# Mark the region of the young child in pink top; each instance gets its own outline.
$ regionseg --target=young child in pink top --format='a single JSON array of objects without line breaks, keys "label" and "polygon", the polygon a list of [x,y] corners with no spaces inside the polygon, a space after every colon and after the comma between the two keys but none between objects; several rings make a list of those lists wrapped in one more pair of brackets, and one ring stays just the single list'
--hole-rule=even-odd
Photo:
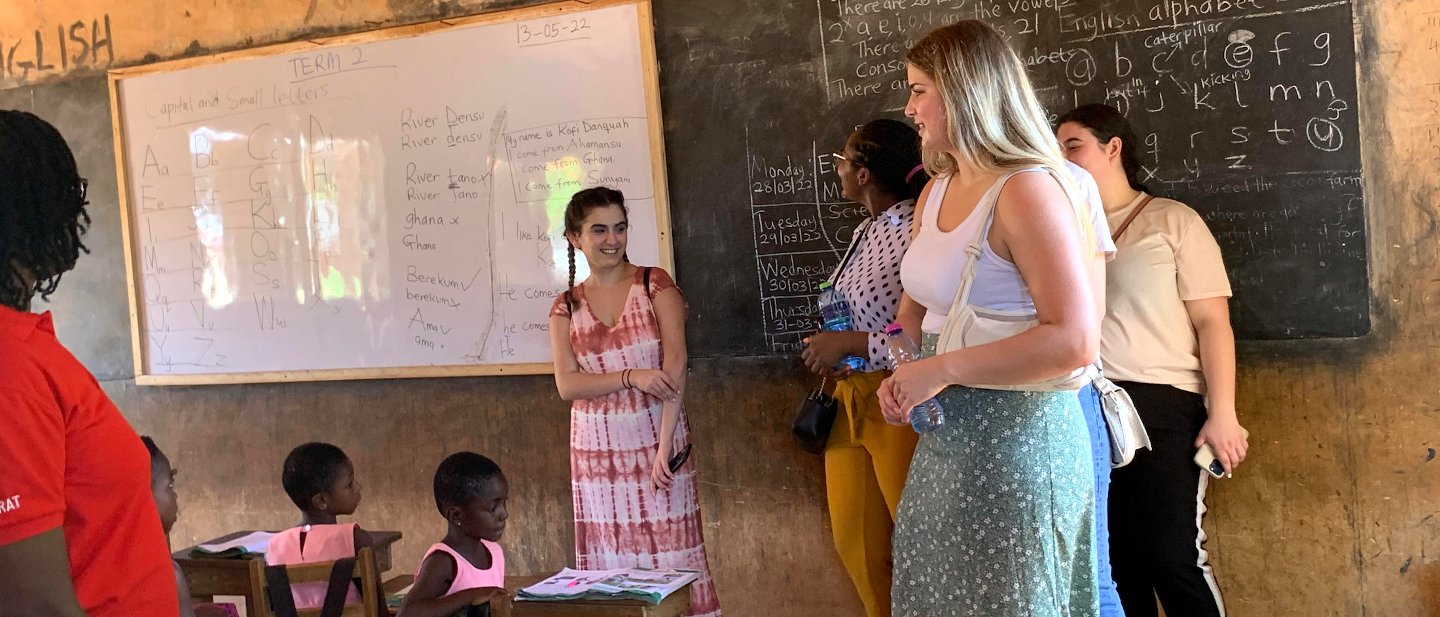
[{"label": "young child in pink top", "polygon": [[443,541],[432,546],[424,556],[413,586],[402,605],[398,617],[451,617],[504,595],[504,554],[497,542],[504,532],[507,516],[508,482],[496,463],[484,456],[471,452],[460,452],[447,457],[438,467],[434,481],[434,491],[437,507],[449,526]]},{"label": "young child in pink top", "polygon": [[[266,553],[267,565],[290,565],[330,561],[355,556],[358,549],[371,545],[371,536],[355,523],[337,524],[337,516],[349,516],[355,512],[361,499],[360,484],[356,479],[353,465],[341,449],[331,444],[312,442],[296,447],[285,459],[281,479],[283,488],[302,513],[301,525],[279,533],[272,538]],[[326,582],[292,584],[292,593],[297,609],[322,607],[326,593]],[[346,600],[347,605],[360,602],[361,596],[353,586]]]}]

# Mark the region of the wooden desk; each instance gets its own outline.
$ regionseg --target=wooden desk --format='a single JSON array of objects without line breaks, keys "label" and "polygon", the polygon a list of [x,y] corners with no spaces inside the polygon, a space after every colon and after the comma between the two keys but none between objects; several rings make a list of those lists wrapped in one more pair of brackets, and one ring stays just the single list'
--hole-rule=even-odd
[{"label": "wooden desk", "polygon": [[[247,602],[247,610],[251,610],[262,601],[259,590],[253,588],[251,583],[249,559],[191,557],[191,550],[195,547],[187,547],[171,555],[183,571],[188,581],[192,597],[207,602],[215,595],[245,596]],[[391,568],[391,546],[403,537],[400,531],[368,531],[372,539],[377,568],[381,574]],[[203,543],[210,544],[235,539],[254,531],[239,531]]]},{"label": "wooden desk", "polygon": [[[554,602],[510,601],[495,602],[493,617],[681,617],[691,604],[691,584],[687,586],[665,598],[658,606],[639,600],[585,600]],[[507,576],[506,587],[512,597],[523,587],[540,582],[546,576]]]}]

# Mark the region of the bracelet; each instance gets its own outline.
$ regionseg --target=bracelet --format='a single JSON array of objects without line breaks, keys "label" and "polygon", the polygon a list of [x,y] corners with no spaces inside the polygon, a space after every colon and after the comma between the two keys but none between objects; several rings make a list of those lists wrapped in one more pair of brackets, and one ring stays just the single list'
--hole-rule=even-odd
[{"label": "bracelet", "polygon": [[633,387],[629,380],[631,369],[624,369],[621,373],[621,378],[622,388],[629,389]]}]

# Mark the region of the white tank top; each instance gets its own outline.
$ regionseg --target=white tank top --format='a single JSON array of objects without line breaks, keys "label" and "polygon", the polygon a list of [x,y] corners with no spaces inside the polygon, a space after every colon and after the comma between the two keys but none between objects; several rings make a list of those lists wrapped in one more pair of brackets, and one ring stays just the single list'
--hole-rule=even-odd
[{"label": "white tank top", "polygon": [[[960,284],[966,260],[966,247],[986,222],[976,207],[961,224],[949,232],[942,232],[938,227],[939,210],[951,177],[947,175],[937,178],[922,207],[923,211],[919,231],[903,258],[901,272],[903,290],[927,309],[922,325],[923,333],[938,334],[942,328]],[[1017,267],[994,252],[988,239],[982,245],[982,252],[978,260],[970,297],[970,305],[996,310],[1034,312],[1033,300]],[[977,204],[995,197],[994,193],[1000,190],[1007,174],[996,181]],[[1045,171],[1039,167],[1022,172]]]}]

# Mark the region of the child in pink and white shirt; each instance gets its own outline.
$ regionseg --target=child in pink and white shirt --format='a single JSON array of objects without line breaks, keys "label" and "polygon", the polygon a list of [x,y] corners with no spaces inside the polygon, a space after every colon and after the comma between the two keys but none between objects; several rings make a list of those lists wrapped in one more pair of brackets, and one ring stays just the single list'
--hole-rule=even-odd
[{"label": "child in pink and white shirt", "polygon": [[[337,523],[337,517],[353,515],[361,500],[360,483],[355,478],[354,466],[341,449],[328,443],[311,442],[297,447],[286,458],[282,473],[282,484],[287,494],[302,512],[301,525],[274,535],[265,553],[267,565],[291,565],[322,562],[355,557],[358,550],[371,545],[371,537],[356,523]],[[324,604],[327,588],[324,582],[292,584],[292,594],[297,609],[318,608]],[[346,598],[346,604],[360,603],[362,597],[353,585]],[[385,594],[379,593],[382,602]]]},{"label": "child in pink and white shirt", "polygon": [[428,550],[423,559],[412,588],[401,607],[398,617],[449,617],[504,595],[505,560],[503,550],[497,543],[504,531],[507,517],[508,482],[498,466],[488,458],[472,452],[460,452],[447,457],[438,468],[434,480],[434,491],[437,507],[449,524],[446,536]]}]

